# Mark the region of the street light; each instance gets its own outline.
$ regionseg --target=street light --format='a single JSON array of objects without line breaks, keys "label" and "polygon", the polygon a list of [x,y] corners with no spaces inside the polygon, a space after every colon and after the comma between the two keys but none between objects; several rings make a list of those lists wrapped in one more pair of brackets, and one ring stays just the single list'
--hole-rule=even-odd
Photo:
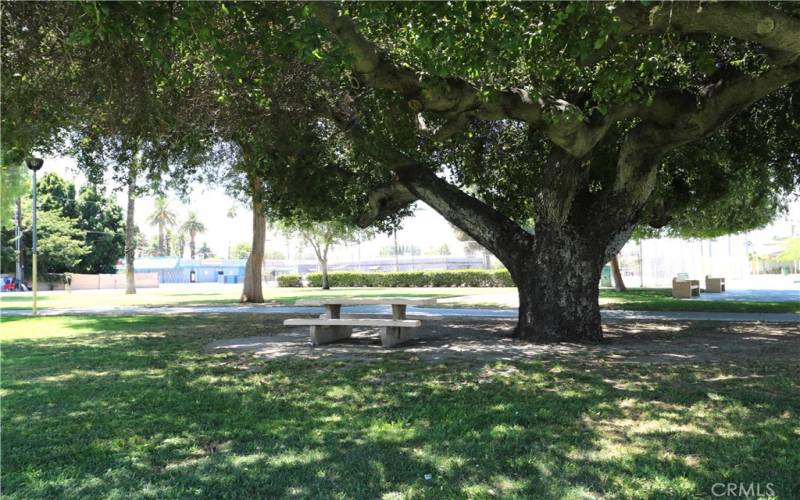
[{"label": "street light", "polygon": [[26,160],[27,167],[33,172],[32,181],[32,265],[33,315],[37,315],[37,225],[37,183],[36,172],[43,167],[43,159],[39,158],[30,158]]}]

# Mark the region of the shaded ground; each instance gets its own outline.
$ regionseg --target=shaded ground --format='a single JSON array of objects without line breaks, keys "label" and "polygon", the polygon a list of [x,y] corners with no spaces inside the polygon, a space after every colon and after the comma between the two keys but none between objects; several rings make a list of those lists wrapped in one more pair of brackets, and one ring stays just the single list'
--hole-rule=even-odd
[{"label": "shaded ground", "polygon": [[263,321],[267,335],[222,340],[209,343],[207,350],[214,353],[229,352],[250,353],[261,359],[293,358],[316,359],[322,358],[363,360],[397,357],[432,362],[447,360],[518,361],[545,356],[591,355],[613,361],[661,363],[738,361],[743,360],[787,360],[800,358],[800,324],[782,324],[652,321],[617,321],[605,323],[606,341],[597,345],[568,344],[542,345],[516,341],[507,336],[514,324],[513,320],[484,318],[480,319],[459,318],[425,322],[418,332],[418,338],[392,349],[381,348],[376,329],[357,329],[351,339],[312,348],[306,328],[283,327],[281,319],[271,317]]},{"label": "shaded ground", "polygon": [[[643,352],[705,338],[710,352],[720,343],[758,338],[749,344],[746,356],[733,355],[730,362],[642,363],[613,361],[612,353],[575,354],[575,350],[508,361],[483,361],[475,355],[426,363],[402,349],[359,354],[356,359],[261,359],[246,353],[210,354],[204,349],[211,341],[288,333],[276,318],[257,314],[212,314],[97,316],[83,315],[37,318],[3,317],[0,329],[2,376],[1,477],[3,498],[227,498],[416,498],[443,499],[532,498],[545,500],[711,498],[713,486],[719,482],[772,484],[776,498],[796,498],[800,487],[800,370],[795,357],[752,347],[780,342],[783,350],[793,349],[790,326],[743,325],[723,326],[718,339],[704,329],[709,326],[675,323],[677,330],[624,323],[608,325],[620,338],[607,344],[622,349],[634,340]],[[461,325],[463,332],[486,326],[497,339],[510,322],[485,320],[445,320],[435,326],[444,334],[449,325]],[[650,343],[638,340],[645,331]]]}]

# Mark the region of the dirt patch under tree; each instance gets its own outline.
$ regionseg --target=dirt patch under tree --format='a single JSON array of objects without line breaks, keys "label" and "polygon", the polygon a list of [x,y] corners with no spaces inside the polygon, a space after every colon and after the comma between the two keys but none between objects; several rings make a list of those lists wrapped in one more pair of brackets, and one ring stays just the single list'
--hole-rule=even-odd
[{"label": "dirt patch under tree", "polygon": [[259,359],[300,358],[308,359],[375,360],[397,357],[417,359],[426,362],[453,360],[472,360],[486,362],[502,360],[517,361],[546,356],[568,356],[589,355],[622,362],[681,363],[800,359],[800,324],[710,322],[706,321],[612,321],[604,323],[605,341],[600,344],[560,344],[542,345],[517,341],[507,336],[514,324],[513,320],[462,318],[424,322],[418,333],[418,338],[391,349],[382,349],[376,329],[356,329],[350,339],[322,346],[311,347],[307,329],[282,326],[283,318],[272,317],[264,320],[264,335],[211,342],[206,349],[212,353],[247,353]]}]

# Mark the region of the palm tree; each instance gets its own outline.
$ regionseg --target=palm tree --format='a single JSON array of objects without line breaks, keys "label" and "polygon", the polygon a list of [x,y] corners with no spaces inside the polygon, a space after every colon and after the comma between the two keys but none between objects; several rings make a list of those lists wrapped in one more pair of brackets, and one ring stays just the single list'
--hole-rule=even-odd
[{"label": "palm tree", "polygon": [[186,244],[186,233],[182,226],[180,227],[175,234],[174,246],[176,255],[181,258],[183,258]]},{"label": "palm tree", "polygon": [[199,219],[197,213],[194,211],[190,211],[185,222],[182,224],[182,230],[189,235],[189,239],[190,255],[193,260],[196,254],[195,247],[195,240],[197,235],[206,231],[204,224]]},{"label": "palm tree", "polygon": [[158,240],[158,255],[163,256],[166,254],[166,227],[176,223],[176,216],[169,206],[169,201],[165,196],[161,195],[155,199],[155,207],[148,220],[150,224],[158,226],[159,233]]}]

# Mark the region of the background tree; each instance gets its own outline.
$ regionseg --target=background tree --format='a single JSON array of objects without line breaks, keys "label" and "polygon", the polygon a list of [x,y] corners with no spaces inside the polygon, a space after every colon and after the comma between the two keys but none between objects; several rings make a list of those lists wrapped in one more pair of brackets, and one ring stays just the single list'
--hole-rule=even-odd
[{"label": "background tree", "polygon": [[611,268],[613,279],[613,283],[616,291],[621,292],[628,291],[624,283],[619,265],[618,255],[615,255],[611,260]]},{"label": "background tree", "polygon": [[[153,185],[161,185],[166,177],[175,182],[186,179],[205,158],[198,154],[208,152],[207,138],[194,135],[195,127],[176,127],[176,121],[187,122],[187,117],[201,116],[180,81],[167,77],[178,69],[176,55],[180,50],[164,20],[183,9],[165,5],[157,6],[100,4],[88,2],[59,5],[19,4],[2,11],[2,36],[3,57],[2,140],[3,163],[20,161],[32,151],[71,154],[93,183],[104,184],[111,180],[128,191],[126,232],[127,293],[135,293],[134,272],[135,245],[133,230],[135,198]],[[172,160],[180,162],[182,169],[170,169]]]},{"label": "background tree", "polygon": [[31,190],[31,178],[29,170],[23,164],[8,164],[3,162],[2,153],[0,150],[0,188],[2,191],[2,197],[0,197],[0,227],[5,228],[10,228],[14,227],[14,220],[17,200]]},{"label": "background tree", "polygon": [[[139,227],[134,225],[133,236],[135,255],[137,257],[141,257],[148,254],[148,244],[149,246],[147,235],[140,230]],[[126,253],[128,250],[128,245],[127,240],[128,230],[127,221],[126,224]],[[157,247],[157,240],[156,245]],[[135,294],[135,288],[134,291]]]},{"label": "background tree", "polygon": [[183,258],[185,253],[186,241],[187,233],[182,226],[175,233],[174,238],[175,244],[174,242],[175,253],[178,257]]},{"label": "background tree", "polygon": [[[160,195],[155,200],[155,204],[153,210],[148,218],[148,222],[152,225],[156,226],[158,230],[158,243],[157,256],[166,256],[166,230],[168,226],[172,226],[176,224],[176,216],[169,205],[169,200],[164,195]],[[192,258],[194,253],[192,249]]]},{"label": "background tree", "polygon": [[301,218],[295,218],[280,222],[281,228],[287,236],[299,236],[312,248],[317,259],[322,277],[322,289],[329,289],[328,270],[328,252],[335,245],[347,242],[363,241],[372,237],[374,232],[362,230],[353,224],[341,221],[318,222]]},{"label": "background tree", "polygon": [[206,231],[206,227],[200,219],[196,211],[189,211],[187,218],[181,226],[182,231],[189,236],[189,246],[191,259],[195,259],[196,251],[195,243],[197,235],[204,233]]},{"label": "background tree", "polygon": [[793,267],[793,271],[796,275],[798,271],[798,262],[800,262],[800,237],[795,237],[791,238],[786,238],[782,243],[782,251],[779,255],[780,261],[790,262]]},{"label": "background tree", "polygon": [[273,249],[267,249],[265,254],[265,258],[271,260],[285,260],[287,257],[286,253],[279,249],[271,248]]},{"label": "background tree", "polygon": [[[41,248],[40,268],[42,272],[60,273],[64,272],[85,273],[114,273],[116,264],[123,252],[123,222],[121,209],[112,198],[101,194],[91,185],[85,186],[76,192],[75,184],[51,172],[38,179],[38,214],[43,222],[38,237]],[[23,247],[30,248],[31,242],[30,213],[23,220]],[[3,272],[13,272],[13,259],[5,258],[3,262]],[[13,242],[13,231],[8,228],[2,231],[3,241]],[[23,211],[31,209],[30,192],[23,195]],[[58,253],[59,245],[63,245],[63,256]],[[14,256],[13,250],[9,256]]]},{"label": "background tree", "polygon": [[[77,269],[82,259],[91,251],[85,244],[86,232],[78,227],[77,219],[66,216],[56,209],[37,211],[37,229],[38,269],[40,276],[49,273],[58,273],[71,272]],[[24,231],[23,244],[26,248],[31,248],[32,242],[31,212],[32,208],[30,200],[26,199],[23,203],[23,227]],[[25,269],[33,269],[30,254],[26,254]]]},{"label": "background tree", "polygon": [[251,251],[251,244],[248,242],[240,242],[233,246],[231,253],[231,257],[235,259],[247,259]]},{"label": "background tree", "polygon": [[467,256],[481,255],[483,261],[484,268],[489,268],[490,266],[491,253],[466,233],[455,226],[451,226],[455,235],[456,239],[462,242],[464,246],[464,250]]},{"label": "background tree", "polygon": [[451,255],[451,252],[448,245],[446,244],[442,244],[434,249],[434,253],[437,255],[443,256],[447,256]]},{"label": "background tree", "polygon": [[85,244],[90,250],[81,260],[74,272],[94,274],[105,273],[116,273],[116,263],[124,254],[125,239],[122,209],[117,204],[113,198],[102,195],[93,185],[88,185],[80,189],[77,199],[78,227],[86,232]]},{"label": "background tree", "polygon": [[2,149],[0,149],[0,265],[5,272],[16,272],[17,259],[23,265],[22,255],[17,255],[17,236],[13,229],[17,226],[16,211],[22,198],[31,188],[30,172],[25,165],[6,163],[4,158]]},{"label": "background tree", "polygon": [[213,252],[207,243],[208,242],[203,242],[197,252],[201,259],[209,259],[215,257]]},{"label": "background tree", "polygon": [[393,245],[387,245],[380,248],[379,254],[383,256],[406,255],[417,256],[422,254],[422,251],[420,247],[416,245],[401,244],[396,247]]}]

